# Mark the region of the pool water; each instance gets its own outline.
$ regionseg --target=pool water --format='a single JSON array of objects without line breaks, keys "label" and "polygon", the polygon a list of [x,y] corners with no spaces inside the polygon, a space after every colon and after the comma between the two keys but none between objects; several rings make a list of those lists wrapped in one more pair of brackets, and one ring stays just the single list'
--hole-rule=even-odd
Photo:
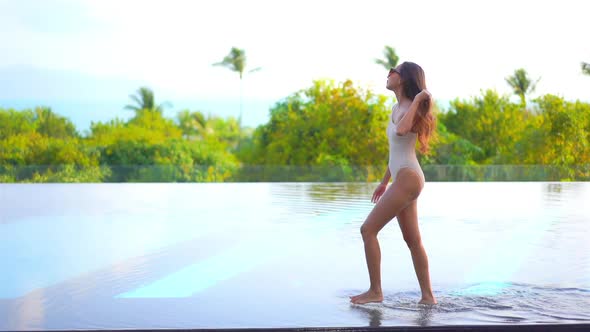
[{"label": "pool water", "polygon": [[370,200],[375,184],[361,183],[60,184],[0,184],[0,330],[142,328],[255,328],[278,327],[419,326],[493,324],[590,323],[590,183],[489,182],[427,183],[418,202],[421,235],[429,257],[432,285],[439,304],[435,306],[418,305],[420,294],[411,259],[396,220],[389,223],[379,235],[382,253],[383,303],[350,305],[348,297],[366,290],[369,282],[359,228],[373,205]]}]

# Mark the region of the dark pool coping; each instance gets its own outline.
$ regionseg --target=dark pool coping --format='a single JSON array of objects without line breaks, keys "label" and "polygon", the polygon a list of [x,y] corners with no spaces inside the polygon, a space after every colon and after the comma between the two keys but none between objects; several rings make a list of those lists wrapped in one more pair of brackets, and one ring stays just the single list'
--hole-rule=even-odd
[{"label": "dark pool coping", "polygon": [[[397,331],[433,331],[437,332],[448,331],[484,331],[488,332],[503,331],[545,331],[549,332],[558,331],[590,331],[590,323],[586,324],[529,324],[507,325],[453,325],[422,327],[413,326],[369,327],[316,327],[294,328],[230,328],[214,329],[210,328],[196,329],[101,329],[60,330],[14,330],[14,332],[86,332],[94,331],[107,332],[253,332],[257,331],[264,332],[320,332],[324,331],[353,332],[374,332]],[[0,330],[3,332],[13,332],[10,330]]]}]

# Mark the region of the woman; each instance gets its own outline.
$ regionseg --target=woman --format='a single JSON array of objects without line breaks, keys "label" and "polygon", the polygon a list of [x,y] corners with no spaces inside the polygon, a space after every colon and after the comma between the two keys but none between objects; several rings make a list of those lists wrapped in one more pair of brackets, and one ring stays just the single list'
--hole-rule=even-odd
[{"label": "woman", "polygon": [[[358,304],[373,302],[381,302],[383,298],[380,266],[381,256],[377,233],[396,216],[405,241],[410,250],[415,270],[421,289],[422,297],[419,304],[437,304],[431,288],[427,256],[421,241],[417,216],[417,199],[424,185],[425,179],[415,153],[416,141],[420,142],[420,151],[427,154],[429,141],[435,127],[435,119],[431,110],[431,95],[426,89],[424,72],[420,66],[411,62],[405,62],[389,71],[386,88],[394,92],[398,101],[394,106],[388,122],[387,134],[389,142],[389,161],[388,168],[381,182],[374,192],[372,202],[376,204],[361,227],[361,231],[370,280],[370,287],[367,292],[351,297],[351,303]],[[388,189],[387,185],[392,176],[394,180]]]}]

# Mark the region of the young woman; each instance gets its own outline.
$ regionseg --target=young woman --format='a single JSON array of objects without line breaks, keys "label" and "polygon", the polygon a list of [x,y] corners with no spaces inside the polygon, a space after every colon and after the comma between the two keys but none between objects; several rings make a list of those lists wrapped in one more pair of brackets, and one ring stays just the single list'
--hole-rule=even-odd
[{"label": "young woman", "polygon": [[[381,254],[377,234],[389,221],[396,217],[402,232],[403,237],[409,248],[422,295],[420,304],[437,304],[431,288],[427,255],[422,243],[418,226],[417,209],[417,200],[424,185],[425,179],[415,153],[416,141],[420,142],[420,152],[427,153],[430,138],[435,128],[435,119],[431,109],[431,95],[426,89],[424,72],[420,66],[411,62],[405,62],[389,71],[386,88],[394,92],[397,100],[388,122],[387,133],[389,144],[389,161],[388,168],[381,182],[374,192],[372,202],[376,204],[361,227],[361,231],[370,280],[370,289],[364,293],[351,297],[351,302],[357,304],[383,301],[380,266]],[[391,185],[387,188],[390,178],[394,179]]]}]

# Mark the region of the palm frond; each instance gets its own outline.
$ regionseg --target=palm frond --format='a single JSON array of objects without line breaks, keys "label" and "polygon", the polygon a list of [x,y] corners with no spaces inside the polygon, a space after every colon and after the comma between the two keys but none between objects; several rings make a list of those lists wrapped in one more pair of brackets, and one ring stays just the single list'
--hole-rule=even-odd
[{"label": "palm frond", "polygon": [[130,95],[129,97],[136,103],[136,106],[137,104],[140,108],[142,104],[142,101],[138,96],[134,95]]},{"label": "palm frond", "polygon": [[394,48],[390,46],[385,46],[383,51],[384,59],[375,59],[375,62],[380,65],[381,65],[387,69],[393,68],[396,67],[399,61],[399,57],[396,52]]},{"label": "palm frond", "polygon": [[540,79],[534,80],[531,79],[525,69],[521,68],[515,70],[513,75],[505,78],[506,82],[511,86],[514,91],[514,93],[518,95],[522,95],[533,92],[535,90],[536,86]]},{"label": "palm frond", "polygon": [[123,108],[126,109],[136,111],[140,110],[140,108],[136,106],[131,105],[127,105]]},{"label": "palm frond", "polygon": [[241,80],[246,66],[246,58],[245,51],[236,47],[232,47],[228,55],[224,57],[222,61],[217,63],[212,64],[215,66],[222,66],[227,68],[234,72],[238,72]]},{"label": "palm frond", "polygon": [[388,66],[388,63],[380,59],[375,59],[375,63],[383,66],[386,67]]},{"label": "palm frond", "polygon": [[129,95],[129,97],[136,105],[130,104],[125,106],[124,109],[128,109],[132,110],[137,111],[144,109],[155,110],[153,109],[157,110],[161,107],[155,107],[155,99],[154,94],[152,90],[146,87],[140,87],[135,94]]},{"label": "palm frond", "polygon": [[207,120],[202,112],[197,111],[197,112],[192,113],[192,118],[203,128],[205,128],[207,123]]}]

